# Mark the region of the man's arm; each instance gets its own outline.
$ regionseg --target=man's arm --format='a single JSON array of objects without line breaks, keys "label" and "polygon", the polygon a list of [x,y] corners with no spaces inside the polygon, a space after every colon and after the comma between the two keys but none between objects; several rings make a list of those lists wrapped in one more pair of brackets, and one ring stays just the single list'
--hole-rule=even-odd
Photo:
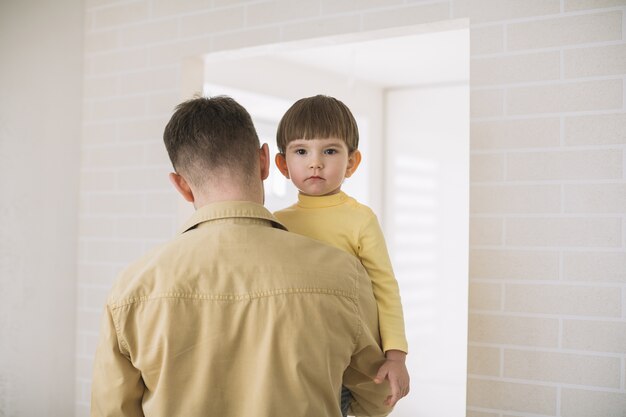
[{"label": "man's arm", "polygon": [[350,365],[344,374],[344,379],[343,384],[351,391],[353,398],[350,415],[361,416],[381,417],[386,416],[394,409],[385,403],[387,398],[391,392],[387,381],[378,384],[373,381],[379,368],[385,360],[381,350],[372,349],[368,347],[363,350],[356,352]]},{"label": "man's arm", "polygon": [[140,371],[134,368],[129,358],[120,351],[120,346],[118,337],[110,310],[107,305],[101,326],[98,346],[94,362],[92,386],[91,411],[91,417],[107,417],[112,416],[135,417],[143,417],[142,400],[145,388]]},{"label": "man's arm", "polygon": [[384,403],[390,394],[390,388],[387,380],[377,384],[374,380],[380,367],[385,361],[385,356],[380,346],[380,339],[378,327],[378,317],[376,303],[373,295],[371,282],[364,269],[358,264],[357,282],[358,304],[358,310],[360,325],[360,330],[355,349],[349,366],[344,373],[344,384],[352,393],[354,400],[351,406],[352,414],[356,416],[371,416],[380,417],[388,415],[391,411],[392,407]]}]

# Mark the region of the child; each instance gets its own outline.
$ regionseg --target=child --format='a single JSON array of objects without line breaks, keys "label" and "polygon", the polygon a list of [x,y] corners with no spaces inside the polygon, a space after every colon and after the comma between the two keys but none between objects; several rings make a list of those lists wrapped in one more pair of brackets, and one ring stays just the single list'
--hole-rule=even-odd
[{"label": "child", "polygon": [[[275,215],[290,231],[322,241],[359,257],[370,277],[379,312],[379,324],[383,350],[387,359],[378,372],[375,381],[380,384],[385,378],[389,380],[392,392],[385,403],[393,405],[409,391],[409,377],[405,364],[407,348],[399,289],[392,270],[383,235],[375,215],[371,209],[361,204],[341,191],[342,182],[354,173],[362,159],[358,148],[358,130],[355,119],[348,108],[340,101],[331,97],[318,95],[298,100],[285,114],[278,125],[277,142],[279,153],[275,160],[280,172],[292,181],[299,191],[298,202],[290,207],[279,211]],[[343,387],[341,398],[342,413],[346,417],[351,398],[350,392]]]}]

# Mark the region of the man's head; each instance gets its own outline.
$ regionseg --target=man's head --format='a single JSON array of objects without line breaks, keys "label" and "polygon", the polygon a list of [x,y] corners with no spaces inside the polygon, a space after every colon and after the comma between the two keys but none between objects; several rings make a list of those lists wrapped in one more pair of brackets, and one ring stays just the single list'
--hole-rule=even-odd
[{"label": "man's head", "polygon": [[298,139],[316,139],[339,138],[345,142],[350,153],[358,149],[359,136],[357,124],[349,108],[341,101],[329,96],[321,95],[300,99],[290,107],[280,121],[277,132],[277,144],[279,151],[284,154],[289,142]]},{"label": "man's head", "polygon": [[172,181],[179,191],[184,191],[179,188],[181,179],[194,195],[190,198],[183,194],[189,201],[197,200],[199,193],[206,194],[215,192],[216,186],[237,185],[257,187],[267,175],[263,166],[264,162],[262,154],[267,153],[266,144],[260,149],[259,140],[249,113],[232,98],[224,96],[215,97],[198,97],[179,104],[164,131],[164,142],[176,174],[171,174]]}]

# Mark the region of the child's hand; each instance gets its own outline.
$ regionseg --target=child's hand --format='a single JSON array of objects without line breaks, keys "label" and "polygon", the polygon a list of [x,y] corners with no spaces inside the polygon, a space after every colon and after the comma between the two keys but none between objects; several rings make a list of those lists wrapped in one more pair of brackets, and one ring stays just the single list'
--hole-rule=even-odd
[{"label": "child's hand", "polygon": [[383,382],[385,378],[388,379],[391,387],[391,395],[387,397],[384,404],[388,406],[393,406],[402,398],[408,394],[410,389],[409,384],[409,375],[405,363],[406,353],[398,350],[388,350],[386,354],[387,359],[380,368],[374,380],[375,383],[379,384]]}]

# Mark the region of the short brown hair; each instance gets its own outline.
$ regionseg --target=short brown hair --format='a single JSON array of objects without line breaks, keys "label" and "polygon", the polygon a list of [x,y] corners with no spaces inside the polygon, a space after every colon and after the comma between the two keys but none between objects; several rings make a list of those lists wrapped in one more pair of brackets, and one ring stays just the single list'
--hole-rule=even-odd
[{"label": "short brown hair", "polygon": [[358,149],[359,136],[357,124],[349,108],[341,101],[332,97],[324,95],[316,95],[316,96],[300,99],[289,108],[279,123],[277,131],[277,145],[280,152],[284,154],[288,143],[296,139],[324,139],[334,137],[341,139],[345,142],[350,153]]},{"label": "short brown hair", "polygon": [[233,174],[240,173],[249,178],[255,172],[258,150],[260,146],[258,137],[249,113],[232,98],[225,96],[214,97],[198,97],[179,104],[170,120],[165,128],[163,136],[166,148],[174,169],[180,174],[187,175],[189,181],[198,186],[204,182],[207,171],[223,168],[231,169]]}]

